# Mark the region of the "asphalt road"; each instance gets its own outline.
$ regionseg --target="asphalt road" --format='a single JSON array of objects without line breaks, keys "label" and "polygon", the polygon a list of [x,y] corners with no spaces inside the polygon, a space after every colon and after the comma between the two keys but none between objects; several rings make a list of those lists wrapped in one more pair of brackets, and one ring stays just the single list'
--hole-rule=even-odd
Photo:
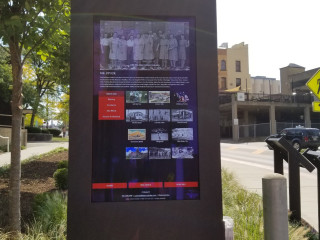
[{"label": "asphalt road", "polygon": [[[262,195],[262,178],[268,174],[273,173],[273,151],[268,149],[266,143],[262,142],[255,143],[243,143],[239,144],[221,143],[221,157],[222,167],[225,168],[234,173],[239,182],[247,189]],[[300,168],[301,202],[301,210],[302,218],[317,230],[318,230],[318,222],[317,177],[317,170],[315,170],[311,173],[304,169]],[[286,162],[284,162],[284,174],[287,179],[287,187],[288,185],[288,166]]]}]

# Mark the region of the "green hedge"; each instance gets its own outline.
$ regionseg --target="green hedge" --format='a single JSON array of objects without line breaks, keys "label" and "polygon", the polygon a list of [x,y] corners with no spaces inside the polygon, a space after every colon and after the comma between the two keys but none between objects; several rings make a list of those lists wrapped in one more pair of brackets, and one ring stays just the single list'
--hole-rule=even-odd
[{"label": "green hedge", "polygon": [[24,128],[28,130],[28,133],[41,133],[42,131],[40,128],[36,127],[31,127],[29,126]]},{"label": "green hedge", "polygon": [[42,128],[41,133],[47,134],[50,134],[49,130],[47,129],[43,129]]},{"label": "green hedge", "polygon": [[55,137],[59,137],[60,133],[61,135],[61,130],[57,129],[53,129],[51,128],[49,129],[48,129],[50,133],[51,134]]}]

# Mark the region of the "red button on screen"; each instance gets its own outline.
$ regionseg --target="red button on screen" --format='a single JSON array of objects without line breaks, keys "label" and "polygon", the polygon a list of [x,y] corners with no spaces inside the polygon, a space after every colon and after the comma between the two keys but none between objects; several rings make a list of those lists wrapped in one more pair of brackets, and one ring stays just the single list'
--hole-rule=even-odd
[{"label": "red button on screen", "polygon": [[165,182],[164,185],[165,188],[172,188],[187,187],[197,187],[199,186],[198,182]]},{"label": "red button on screen", "polygon": [[127,183],[93,183],[92,185],[92,189],[116,189],[127,188]]},{"label": "red button on screen", "polygon": [[137,182],[135,183],[129,183],[129,188],[161,188],[163,187],[163,183],[161,182]]}]

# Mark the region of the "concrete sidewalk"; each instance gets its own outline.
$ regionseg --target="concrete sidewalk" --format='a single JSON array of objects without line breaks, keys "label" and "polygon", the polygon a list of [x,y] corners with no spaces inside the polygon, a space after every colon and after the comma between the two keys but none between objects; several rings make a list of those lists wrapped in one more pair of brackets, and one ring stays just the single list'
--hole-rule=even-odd
[{"label": "concrete sidewalk", "polygon": [[[43,154],[51,151],[59,147],[68,148],[69,144],[69,142],[28,142],[27,144],[27,148],[23,150],[21,150],[21,161],[22,161],[33,156]],[[10,164],[11,158],[11,153],[5,152],[7,153],[0,153],[0,167],[5,165]]]}]

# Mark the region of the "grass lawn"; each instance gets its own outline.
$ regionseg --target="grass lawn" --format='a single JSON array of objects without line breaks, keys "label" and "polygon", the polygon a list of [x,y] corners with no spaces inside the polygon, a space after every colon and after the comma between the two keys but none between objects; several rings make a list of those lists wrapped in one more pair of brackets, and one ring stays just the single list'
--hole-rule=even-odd
[{"label": "grass lawn", "polygon": [[53,137],[52,140],[54,142],[69,142],[69,138],[64,137],[66,138],[60,137]]}]

